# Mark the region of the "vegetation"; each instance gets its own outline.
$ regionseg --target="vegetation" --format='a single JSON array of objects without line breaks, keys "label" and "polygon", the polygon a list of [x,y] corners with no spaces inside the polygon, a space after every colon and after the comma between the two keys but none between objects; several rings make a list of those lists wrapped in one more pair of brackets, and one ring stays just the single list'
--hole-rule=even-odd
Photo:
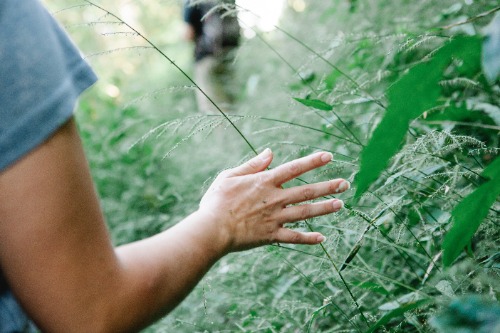
[{"label": "vegetation", "polygon": [[274,149],[276,164],[321,149],[333,152],[335,160],[326,170],[305,176],[300,183],[341,176],[353,182],[353,189],[339,196],[347,203],[342,213],[299,223],[290,227],[322,231],[328,240],[316,247],[275,245],[225,256],[177,309],[144,332],[450,332],[499,332],[500,262],[499,223],[500,165],[499,152],[500,106],[499,56],[500,8],[495,0],[389,1],[331,1],[287,0],[277,29],[271,32],[255,31],[240,47],[236,61],[239,99],[235,114],[206,116],[197,113],[191,76],[192,45],[182,40],[183,28],[180,1],[59,0],[48,3],[58,19],[63,23],[100,76],[100,82],[82,97],[76,114],[106,218],[116,245],[142,238],[171,226],[196,208],[203,191],[220,170],[237,164],[267,147]]}]

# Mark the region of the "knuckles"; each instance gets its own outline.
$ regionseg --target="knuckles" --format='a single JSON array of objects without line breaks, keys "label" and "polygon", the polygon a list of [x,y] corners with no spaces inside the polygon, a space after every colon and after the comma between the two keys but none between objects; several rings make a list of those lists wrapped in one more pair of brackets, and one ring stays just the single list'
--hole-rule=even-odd
[{"label": "knuckles", "polygon": [[291,243],[298,244],[296,243],[301,243],[302,238],[300,233],[292,233],[289,237],[288,241]]},{"label": "knuckles", "polygon": [[272,183],[271,177],[270,173],[266,172],[257,173],[255,179],[253,179],[253,184],[257,189],[262,190],[267,187]]},{"label": "knuckles", "polygon": [[256,171],[260,169],[261,167],[261,163],[255,159],[254,159],[247,161],[247,165],[253,170]]},{"label": "knuckles", "polygon": [[311,217],[311,209],[310,205],[302,205],[297,207],[299,207],[298,213],[297,220],[303,220],[308,218]]},{"label": "knuckles", "polygon": [[288,170],[289,174],[293,176],[298,175],[302,173],[302,169],[301,165],[297,162],[293,162],[288,166]]},{"label": "knuckles", "polygon": [[312,188],[308,187],[307,187],[303,189],[302,192],[303,201],[311,200],[311,199],[315,198],[315,192]]}]

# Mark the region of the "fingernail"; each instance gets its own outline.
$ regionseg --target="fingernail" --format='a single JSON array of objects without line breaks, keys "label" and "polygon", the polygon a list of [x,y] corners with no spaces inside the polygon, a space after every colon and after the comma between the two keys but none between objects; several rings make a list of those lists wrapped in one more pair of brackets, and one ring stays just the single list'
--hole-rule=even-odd
[{"label": "fingernail", "polygon": [[325,162],[330,162],[333,158],[333,154],[331,153],[323,153],[321,157],[321,161],[327,163]]},{"label": "fingernail", "polygon": [[271,155],[271,150],[268,148],[267,147],[264,151],[259,154],[260,159],[263,161],[267,161]]},{"label": "fingernail", "polygon": [[337,193],[346,191],[347,190],[350,188],[350,183],[348,181],[344,180],[339,184],[339,185],[336,191]]},{"label": "fingernail", "polygon": [[343,208],[344,206],[344,202],[341,200],[335,200],[332,205],[333,205],[334,210],[338,211],[339,210]]},{"label": "fingernail", "polygon": [[320,243],[326,240],[326,239],[323,235],[319,235],[317,238],[317,242]]}]

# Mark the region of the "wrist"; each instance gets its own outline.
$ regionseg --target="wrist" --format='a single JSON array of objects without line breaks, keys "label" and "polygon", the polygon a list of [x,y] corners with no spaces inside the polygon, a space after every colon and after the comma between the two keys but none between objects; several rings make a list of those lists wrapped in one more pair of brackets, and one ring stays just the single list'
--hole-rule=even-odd
[{"label": "wrist", "polygon": [[209,211],[199,209],[191,214],[186,220],[185,218],[186,230],[203,249],[204,253],[208,254],[213,257],[215,261],[219,259],[230,252],[231,246],[231,233],[219,223],[220,217]]}]

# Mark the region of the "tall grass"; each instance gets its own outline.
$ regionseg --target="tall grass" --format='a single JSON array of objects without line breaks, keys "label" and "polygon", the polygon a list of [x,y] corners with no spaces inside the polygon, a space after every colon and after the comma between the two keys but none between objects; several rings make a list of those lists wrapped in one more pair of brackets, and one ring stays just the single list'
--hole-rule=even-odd
[{"label": "tall grass", "polygon": [[[286,6],[278,29],[270,33],[259,33],[240,47],[235,63],[241,88],[236,113],[207,116],[197,114],[193,93],[196,84],[190,81],[190,46],[173,42],[172,31],[181,34],[179,3],[150,0],[144,3],[128,2],[116,5],[101,0],[98,5],[72,6],[64,0],[52,7],[66,10],[56,13],[80,43],[101,76],[101,83],[82,98],[77,116],[106,216],[116,244],[138,239],[165,229],[195,209],[204,188],[218,171],[241,162],[264,147],[271,147],[276,155],[275,164],[321,149],[334,152],[335,161],[325,169],[305,176],[296,183],[339,177],[353,181],[360,168],[360,157],[392,101],[386,93],[417,65],[430,60],[450,37],[464,32],[475,35],[492,19],[496,1],[384,2],[379,1],[351,2],[338,0],[331,2],[306,1],[303,13]],[[499,298],[498,251],[498,200],[492,205],[468,246],[448,268],[442,264],[442,241],[452,224],[452,213],[457,204],[488,180],[481,173],[498,155],[499,83],[486,85],[479,74],[469,78],[449,68],[440,80],[441,91],[434,106],[412,120],[400,146],[375,181],[360,198],[354,199],[354,190],[340,196],[347,204],[344,212],[296,224],[293,228],[318,230],[328,236],[324,245],[314,247],[275,245],[226,256],[210,272],[189,297],[173,312],[145,332],[354,332],[392,331],[429,332],[439,325],[428,323],[460,295],[477,294],[492,301]],[[128,21],[123,15],[125,6],[140,8],[140,15]],[[466,105],[465,110],[452,109],[457,105]]]}]

